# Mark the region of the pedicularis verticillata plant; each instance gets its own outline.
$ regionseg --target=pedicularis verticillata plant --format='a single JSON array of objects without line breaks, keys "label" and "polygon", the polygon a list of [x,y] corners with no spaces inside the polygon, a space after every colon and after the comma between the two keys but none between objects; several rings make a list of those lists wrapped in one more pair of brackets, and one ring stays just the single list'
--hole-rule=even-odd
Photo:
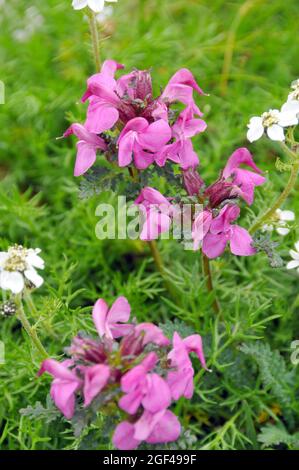
[{"label": "pedicularis verticillata plant", "polygon": [[42,364],[39,374],[47,372],[54,377],[51,389],[51,396],[57,406],[67,419],[71,419],[77,410],[86,410],[87,422],[91,421],[99,406],[115,418],[120,415],[125,419],[116,428],[113,435],[113,443],[119,449],[126,450],[135,449],[143,441],[152,444],[172,442],[179,438],[181,427],[177,417],[168,409],[172,402],[177,401],[181,396],[191,400],[194,388],[193,380],[194,372],[189,355],[193,351],[205,369],[206,367],[200,335],[192,335],[182,339],[176,331],[171,344],[160,328],[151,323],[128,323],[131,309],[126,297],[119,297],[110,308],[102,298],[98,300],[93,309],[93,320],[99,336],[98,340],[81,334],[75,337],[67,351],[70,358],[62,362],[47,358]]}]

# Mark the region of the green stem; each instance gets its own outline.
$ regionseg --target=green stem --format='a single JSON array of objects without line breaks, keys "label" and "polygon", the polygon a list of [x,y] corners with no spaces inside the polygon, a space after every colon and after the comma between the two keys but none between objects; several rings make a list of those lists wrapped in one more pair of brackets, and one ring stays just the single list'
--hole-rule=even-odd
[{"label": "green stem", "polygon": [[203,272],[206,279],[206,285],[209,292],[213,294],[214,297],[213,304],[212,303],[215,314],[219,314],[220,310],[220,306],[218,300],[217,300],[213,285],[212,273],[210,265],[210,261],[208,257],[203,253],[202,254],[202,262]]},{"label": "green stem", "polygon": [[16,296],[15,300],[17,307],[17,316],[21,322],[25,330],[38,351],[44,358],[48,358],[48,353],[47,353],[38,337],[36,330],[31,326],[29,321],[26,315],[23,307],[22,300],[20,296]]},{"label": "green stem", "polygon": [[88,17],[89,15],[89,21],[91,37],[92,42],[93,52],[96,70],[96,72],[99,72],[101,68],[100,49],[99,32],[95,13],[93,11],[89,10]]},{"label": "green stem", "polygon": [[253,233],[265,224],[269,220],[273,217],[277,209],[279,209],[287,198],[293,189],[295,185],[299,168],[299,164],[298,160],[292,164],[291,173],[287,184],[283,191],[275,201],[273,205],[252,225],[249,231],[251,233]]},{"label": "green stem", "polygon": [[166,274],[163,261],[160,253],[158,249],[158,246],[155,240],[152,240],[148,242],[148,243],[155,265],[158,271],[161,275],[164,281],[165,286],[170,294],[174,300],[178,303],[177,291],[176,293],[175,288],[169,281]]}]

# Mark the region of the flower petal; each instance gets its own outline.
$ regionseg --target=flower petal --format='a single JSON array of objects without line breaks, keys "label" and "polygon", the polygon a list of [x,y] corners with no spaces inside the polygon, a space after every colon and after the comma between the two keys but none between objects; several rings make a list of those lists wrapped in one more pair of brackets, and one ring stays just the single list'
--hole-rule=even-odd
[{"label": "flower petal", "polygon": [[299,260],[297,261],[298,260],[293,260],[289,262],[288,262],[286,266],[286,269],[291,270],[289,269],[293,269],[299,267]]},{"label": "flower petal", "polygon": [[231,252],[238,256],[250,256],[256,253],[256,249],[252,246],[253,240],[247,230],[237,225],[232,226],[232,231],[230,239],[230,244]]},{"label": "flower petal", "polygon": [[[98,299],[93,308],[92,315],[94,324],[100,337],[108,333],[107,332],[106,323],[107,319],[107,315],[109,308],[106,302],[102,299]],[[112,337],[111,332],[108,332],[109,336]]]},{"label": "flower petal", "polygon": [[117,449],[122,450],[133,450],[137,448],[141,441],[134,438],[135,428],[134,430],[134,425],[126,421],[124,421],[118,425],[115,430],[113,436],[112,440],[113,444]]},{"label": "flower petal", "polygon": [[38,274],[34,268],[30,268],[32,269],[25,270],[24,273],[25,277],[31,282],[35,285],[36,288],[38,288],[42,285],[44,281],[42,277]]},{"label": "flower petal", "polygon": [[19,294],[24,288],[24,279],[21,273],[17,272],[12,272],[3,270],[0,274],[0,287],[5,290],[9,290],[13,293],[15,294]]},{"label": "flower petal", "polygon": [[275,141],[284,141],[285,139],[284,132],[283,128],[280,125],[276,124],[271,125],[273,126],[268,127],[267,132],[268,137],[272,140]]}]

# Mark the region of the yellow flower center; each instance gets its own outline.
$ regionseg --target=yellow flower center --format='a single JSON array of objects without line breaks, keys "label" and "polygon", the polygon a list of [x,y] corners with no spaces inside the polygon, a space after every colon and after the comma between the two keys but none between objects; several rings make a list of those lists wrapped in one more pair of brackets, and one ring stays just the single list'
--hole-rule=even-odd
[{"label": "yellow flower center", "polygon": [[262,114],[262,118],[263,120],[262,122],[264,127],[269,127],[273,125],[273,124],[277,124],[279,122],[278,118],[276,114],[270,111]]}]

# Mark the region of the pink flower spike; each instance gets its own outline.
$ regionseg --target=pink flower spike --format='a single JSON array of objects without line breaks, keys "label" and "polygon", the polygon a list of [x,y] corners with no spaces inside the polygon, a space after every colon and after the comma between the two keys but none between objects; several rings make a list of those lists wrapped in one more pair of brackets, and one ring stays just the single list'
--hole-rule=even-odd
[{"label": "pink flower spike", "polygon": [[84,407],[89,406],[92,401],[102,390],[108,382],[110,375],[110,368],[106,365],[101,364],[89,367],[88,367],[83,370],[84,376],[84,385],[83,392],[85,400],[84,401]]},{"label": "pink flower spike", "polygon": [[113,304],[109,311],[107,303],[103,299],[99,299],[94,306],[92,314],[94,323],[100,337],[105,336],[111,339],[120,337],[125,335],[132,331],[134,325],[127,324],[125,323],[129,320],[131,309],[130,305],[125,297],[119,297]]},{"label": "pink flower spike", "polygon": [[52,375],[54,379],[51,386],[50,395],[58,409],[62,412],[67,419],[71,419],[73,417],[75,408],[75,392],[82,386],[82,382],[75,373],[68,369],[68,366],[72,365],[71,361],[66,361],[62,363],[52,359],[46,359],[42,364],[38,374],[39,376],[45,372],[47,372]]},{"label": "pink flower spike", "polygon": [[74,176],[79,176],[85,173],[94,163],[96,159],[97,150],[101,150],[105,151],[107,147],[105,141],[99,137],[95,134],[90,132],[83,126],[81,124],[75,123],[70,126],[64,134],[64,137],[67,137],[72,134],[76,135],[79,140],[77,144],[77,155],[74,172]]}]

